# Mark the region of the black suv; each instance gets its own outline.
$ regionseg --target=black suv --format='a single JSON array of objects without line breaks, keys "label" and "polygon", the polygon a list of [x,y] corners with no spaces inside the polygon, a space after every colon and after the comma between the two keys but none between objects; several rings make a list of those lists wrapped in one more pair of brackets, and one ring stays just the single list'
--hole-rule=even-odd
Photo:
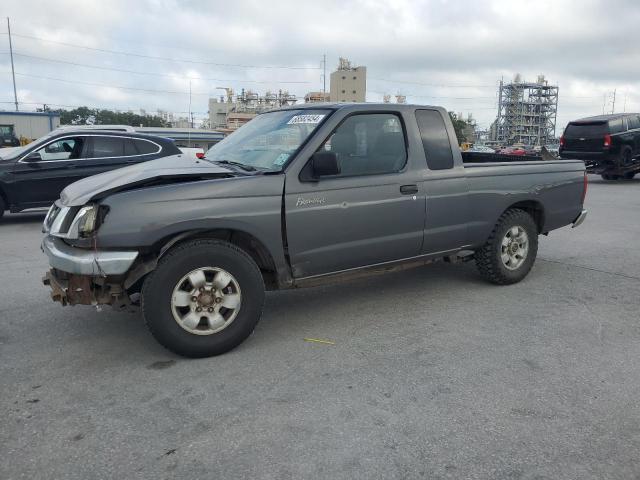
[{"label": "black suv", "polygon": [[50,206],[59,197],[62,190],[69,184],[85,177],[137,163],[181,153],[171,139],[125,131],[72,128],[63,128],[54,131],[30,144],[22,147],[0,149],[0,218],[8,208],[11,212],[18,212],[30,208]]},{"label": "black suv", "polygon": [[585,161],[588,173],[600,173],[605,180],[632,179],[640,170],[640,114],[634,113],[625,113],[590,117],[570,122],[565,129],[560,141],[559,155],[565,159],[580,159]]}]

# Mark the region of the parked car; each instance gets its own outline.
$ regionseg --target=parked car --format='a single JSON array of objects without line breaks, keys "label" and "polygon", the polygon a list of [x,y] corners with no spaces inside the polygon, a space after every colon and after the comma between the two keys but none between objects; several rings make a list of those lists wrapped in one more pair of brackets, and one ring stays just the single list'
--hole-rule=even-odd
[{"label": "parked car", "polygon": [[527,153],[523,147],[506,147],[501,149],[496,153],[498,153],[502,155],[514,155],[523,156]]},{"label": "parked car", "polygon": [[0,148],[7,148],[16,147],[20,146],[20,141],[16,135],[15,130],[13,125],[0,125]]},{"label": "parked car", "polygon": [[640,113],[625,113],[590,117],[570,122],[565,129],[560,141],[559,153],[562,159],[581,159],[585,161],[589,173],[601,174],[602,178],[606,180],[631,179],[640,171]]},{"label": "parked car", "polygon": [[[570,224],[578,226],[586,216],[583,204],[587,186],[583,161],[494,161],[498,155],[465,152],[468,163],[464,163],[448,113],[444,108],[391,104],[295,105],[260,115],[210,149],[202,160],[168,157],[87,178],[68,186],[46,216],[42,247],[52,267],[45,278],[54,299],[64,304],[109,304],[119,307],[135,304],[138,295],[149,330],[162,345],[179,354],[194,357],[222,354],[240,344],[253,330],[260,317],[266,290],[301,287],[378,272],[421,265],[439,259],[474,259],[481,275],[491,282],[504,285],[522,281],[534,264],[540,235]],[[527,294],[510,290],[509,297]],[[483,155],[489,155],[490,163],[480,161]]]},{"label": "parked car", "polygon": [[468,152],[485,153],[490,153],[492,154],[496,152],[493,148],[483,145],[479,144],[475,144],[467,150]]},{"label": "parked car", "polygon": [[554,144],[549,144],[544,146],[548,152],[556,156],[559,156],[559,150],[560,146],[559,143],[552,143]]},{"label": "parked car", "polygon": [[159,137],[118,130],[102,130],[84,127],[76,128],[63,127],[25,146],[8,149],[0,149],[0,218],[7,210],[18,212],[29,208],[48,207],[55,201],[66,186],[85,177],[134,164],[181,153],[171,140]]}]

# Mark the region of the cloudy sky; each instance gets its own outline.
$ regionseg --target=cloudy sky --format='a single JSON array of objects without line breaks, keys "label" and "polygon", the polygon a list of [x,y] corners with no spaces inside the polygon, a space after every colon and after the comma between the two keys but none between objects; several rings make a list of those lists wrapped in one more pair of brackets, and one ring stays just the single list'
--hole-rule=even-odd
[{"label": "cloudy sky", "polygon": [[[198,118],[206,115],[208,97],[222,94],[217,86],[258,91],[285,89],[299,96],[322,87],[322,56],[326,53],[328,73],[334,69],[340,55],[368,68],[367,101],[380,101],[385,93],[406,95],[410,103],[433,104],[476,117],[481,127],[487,127],[496,116],[498,79],[511,80],[517,72],[529,81],[542,74],[560,89],[558,125],[564,125],[571,119],[612,110],[614,89],[616,93],[615,111],[640,111],[640,46],[636,40],[640,21],[640,0],[579,1],[459,0],[406,1],[372,0],[260,1],[98,0],[2,0],[2,14],[11,18],[17,89],[21,109],[33,110],[40,104],[70,107],[81,105],[110,108],[154,111],[160,109],[183,114],[189,110],[189,82],[192,90],[192,109]],[[14,108],[5,18],[0,28],[0,108]]]}]

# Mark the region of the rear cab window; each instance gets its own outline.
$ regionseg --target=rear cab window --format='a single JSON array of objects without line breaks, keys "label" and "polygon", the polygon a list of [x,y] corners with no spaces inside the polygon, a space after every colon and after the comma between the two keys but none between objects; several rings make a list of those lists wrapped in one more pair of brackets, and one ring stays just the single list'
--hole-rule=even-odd
[{"label": "rear cab window", "polygon": [[604,135],[609,133],[609,129],[606,122],[600,121],[596,122],[573,122],[568,124],[563,135],[567,138],[602,138]]},{"label": "rear cab window", "polygon": [[439,111],[433,110],[416,110],[415,114],[425,154],[428,167],[431,170],[443,170],[453,168],[454,164],[450,138],[446,129],[446,125]]}]

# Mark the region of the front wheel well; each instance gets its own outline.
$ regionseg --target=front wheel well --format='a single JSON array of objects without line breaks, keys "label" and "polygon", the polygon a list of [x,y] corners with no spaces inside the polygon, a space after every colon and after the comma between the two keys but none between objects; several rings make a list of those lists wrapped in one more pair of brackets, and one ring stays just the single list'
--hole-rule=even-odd
[{"label": "front wheel well", "polygon": [[518,202],[509,206],[503,213],[509,210],[514,209],[519,209],[524,211],[528,213],[533,219],[537,227],[539,234],[544,233],[545,219],[545,213],[544,208],[541,203],[533,200],[524,201]]},{"label": "front wheel well", "polygon": [[163,256],[166,252],[187,241],[204,238],[215,239],[226,241],[240,248],[251,256],[261,272],[267,289],[277,289],[277,270],[272,255],[262,242],[252,235],[243,231],[230,229],[214,229],[212,230],[201,230],[190,232],[184,232],[167,239],[164,239],[156,244],[154,250],[158,259]]}]

